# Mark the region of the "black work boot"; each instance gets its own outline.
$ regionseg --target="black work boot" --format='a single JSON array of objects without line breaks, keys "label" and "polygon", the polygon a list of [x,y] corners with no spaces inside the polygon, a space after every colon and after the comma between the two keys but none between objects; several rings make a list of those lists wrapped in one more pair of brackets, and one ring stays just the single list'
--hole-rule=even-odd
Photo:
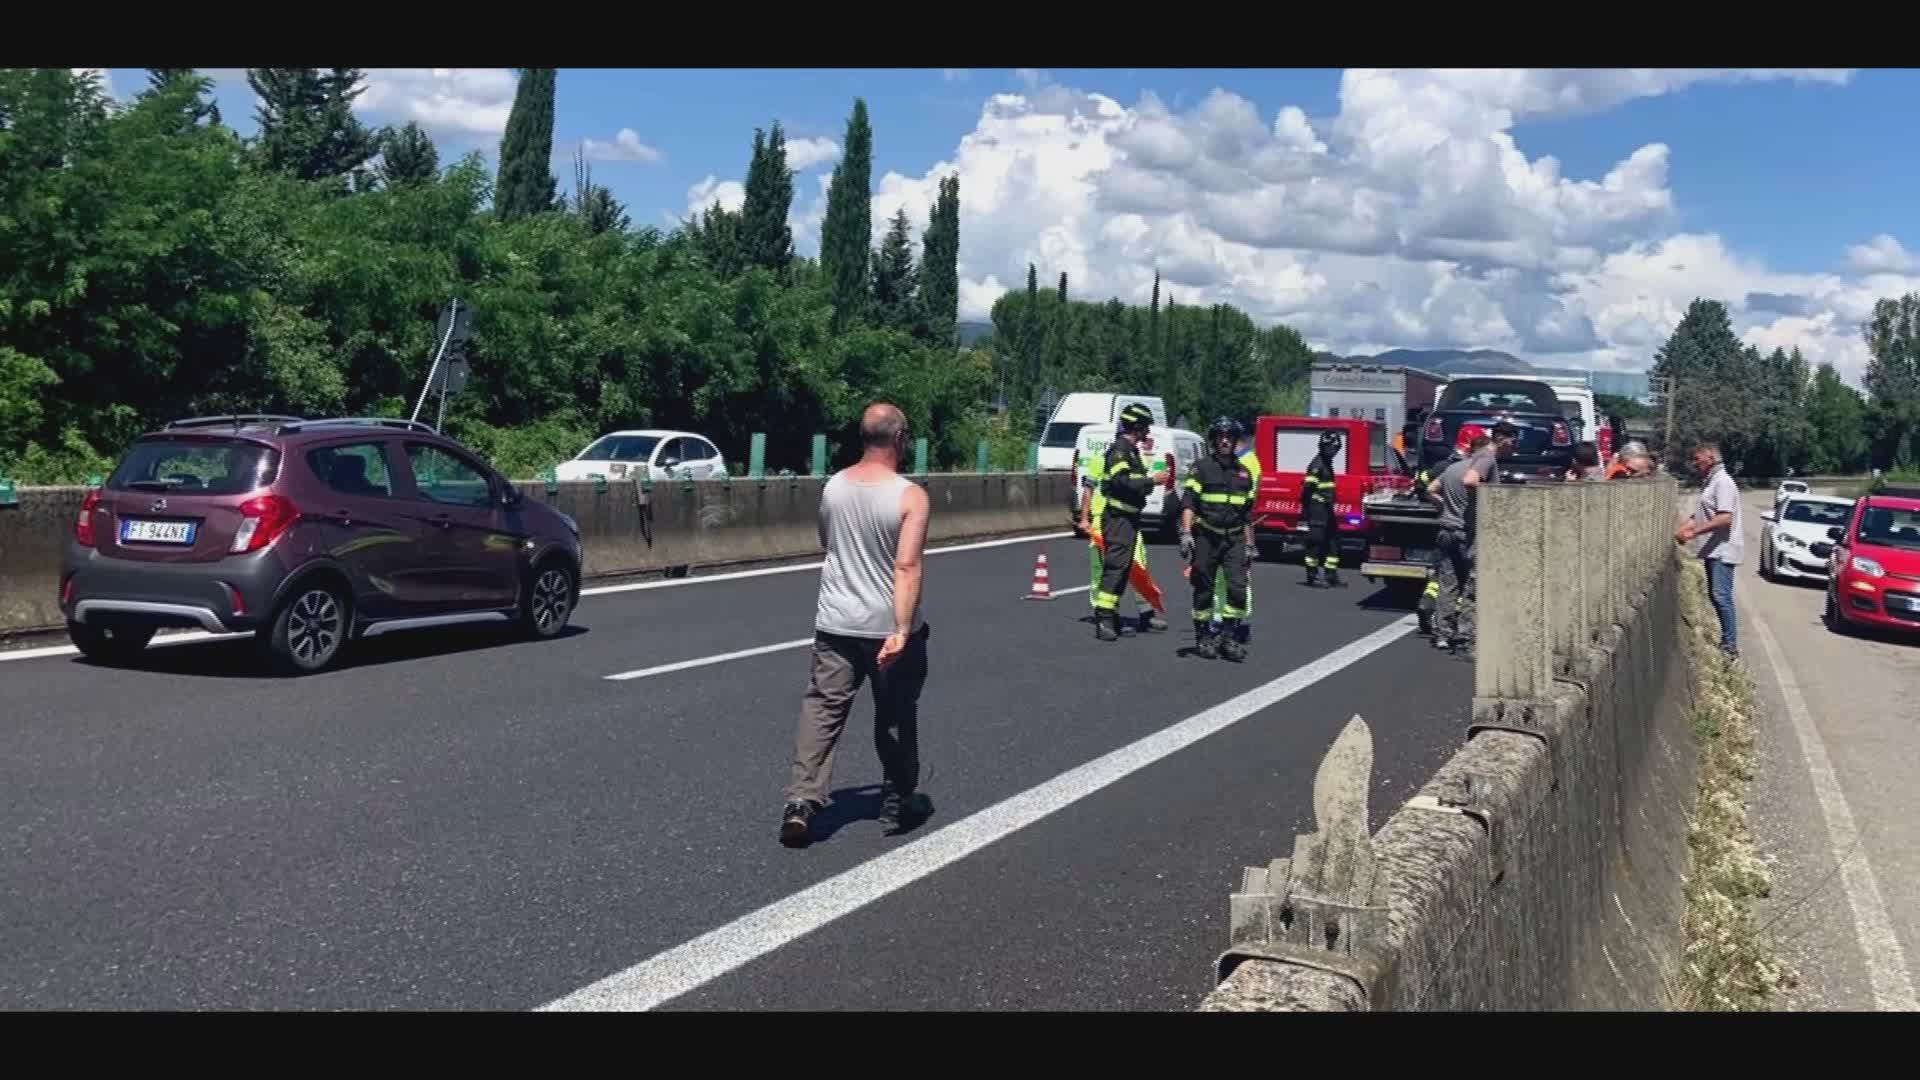
[{"label": "black work boot", "polygon": [[1169,628],[1169,624],[1156,612],[1150,610],[1141,612],[1138,618],[1138,628],[1140,632],[1166,632]]},{"label": "black work boot", "polygon": [[1220,655],[1216,638],[1209,623],[1202,621],[1195,621],[1195,655],[1202,659],[1209,660],[1217,659]]},{"label": "black work boot", "polygon": [[1344,583],[1340,580],[1339,572],[1337,567],[1329,567],[1326,572],[1327,578],[1327,587],[1332,588],[1344,588]]},{"label": "black work boot", "polygon": [[931,801],[923,794],[912,792],[904,794],[887,785],[883,787],[881,812],[877,820],[884,835],[897,835],[915,828],[931,814]]},{"label": "black work boot", "polygon": [[795,800],[787,803],[783,809],[781,826],[779,835],[781,843],[789,847],[803,847],[810,841],[810,820],[816,810],[815,804],[805,800]]},{"label": "black work boot", "polygon": [[1319,566],[1312,564],[1308,564],[1305,584],[1309,587],[1314,587],[1318,585],[1319,579]]},{"label": "black work boot", "polygon": [[1098,612],[1095,617],[1095,636],[1099,641],[1110,642],[1119,640],[1120,634],[1119,621],[1117,613],[1107,612]]},{"label": "black work boot", "polygon": [[1242,662],[1246,656],[1246,651],[1238,639],[1239,626],[1236,620],[1228,620],[1225,626],[1225,631],[1219,641],[1218,652],[1221,657],[1232,662]]}]

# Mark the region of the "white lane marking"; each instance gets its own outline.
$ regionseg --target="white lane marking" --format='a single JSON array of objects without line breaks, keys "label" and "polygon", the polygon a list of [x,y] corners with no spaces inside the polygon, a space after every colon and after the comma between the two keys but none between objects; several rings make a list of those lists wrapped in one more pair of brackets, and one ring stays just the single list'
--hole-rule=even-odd
[{"label": "white lane marking", "polygon": [[802,647],[813,643],[813,636],[733,652],[607,675],[602,678],[611,681],[624,681],[665,674]]},{"label": "white lane marking", "polygon": [[[580,595],[587,597],[643,590],[695,585],[819,569],[824,563],[812,563],[749,570],[681,579],[595,587],[582,589]],[[1024,536],[927,549],[926,555],[947,554],[1007,546],[1028,542],[1044,542],[1070,537],[1071,531]],[[0,662],[52,657],[77,654],[77,648],[71,645],[37,647],[0,652]],[[204,631],[194,631],[155,639],[153,646],[248,636],[244,634],[210,634]]]},{"label": "white lane marking", "polygon": [[[815,562],[661,581],[650,581],[628,584],[602,586],[582,589],[580,595],[586,597],[645,590],[677,587],[815,570],[824,566],[823,562]],[[927,548],[925,554],[929,556],[978,550],[1031,542],[1044,542],[1071,537],[1072,532],[1057,532],[1009,538],[936,548]]]},{"label": "white lane marking", "polygon": [[1920,1011],[1901,945],[1894,930],[1865,847],[1861,845],[1853,814],[1841,788],[1825,746],[1794,676],[1764,619],[1749,604],[1757,633],[1783,698],[1827,826],[1830,847],[1855,924],[1856,934],[1877,1008],[1882,1011]]},{"label": "white lane marking", "polygon": [[[247,633],[235,633],[213,634],[202,629],[155,637],[149,644],[148,648],[185,644],[204,641],[229,639],[252,636]],[[63,645],[38,647],[0,652],[0,662],[60,656],[77,654],[79,650],[74,645]]]},{"label": "white lane marking", "polygon": [[648,1010],[700,987],[983,848],[1319,682],[1413,632],[1417,621],[1406,616],[1283,676],[1071,770],[950,825],[542,1006],[539,1011]]}]

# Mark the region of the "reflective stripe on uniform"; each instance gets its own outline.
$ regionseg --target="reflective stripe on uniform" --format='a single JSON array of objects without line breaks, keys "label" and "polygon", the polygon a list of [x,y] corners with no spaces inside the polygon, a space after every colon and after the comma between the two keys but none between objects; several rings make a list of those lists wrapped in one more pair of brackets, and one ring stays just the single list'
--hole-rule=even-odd
[{"label": "reflective stripe on uniform", "polygon": [[1119,599],[1118,595],[1102,591],[1097,594],[1093,605],[1097,611],[1110,612],[1116,608]]}]

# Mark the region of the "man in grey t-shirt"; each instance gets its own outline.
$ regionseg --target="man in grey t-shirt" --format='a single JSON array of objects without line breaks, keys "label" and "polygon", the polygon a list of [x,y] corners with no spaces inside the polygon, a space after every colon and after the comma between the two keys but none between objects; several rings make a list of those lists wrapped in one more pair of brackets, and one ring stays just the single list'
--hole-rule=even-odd
[{"label": "man in grey t-shirt", "polygon": [[1437,539],[1440,554],[1439,583],[1433,641],[1434,647],[1459,653],[1471,648],[1474,632],[1473,552],[1477,528],[1477,510],[1473,490],[1482,484],[1498,482],[1498,457],[1510,453],[1517,433],[1513,426],[1503,421],[1495,426],[1493,438],[1478,434],[1470,440],[1466,457],[1451,464],[1428,485],[1428,495],[1441,504],[1440,529]]},{"label": "man in grey t-shirt", "polygon": [[927,628],[920,614],[923,557],[930,512],[928,492],[899,473],[907,442],[906,418],[897,407],[879,402],[866,409],[860,425],[863,455],[858,463],[836,474],[823,489],[819,527],[826,558],[821,571],[809,684],[797,723],[793,761],[780,832],[782,844],[801,847],[810,840],[810,819],[828,801],[834,752],[862,683],[872,682],[875,707],[875,742],[884,772],[879,823],[886,834],[907,831],[931,812],[926,798],[918,794],[917,707],[927,675]]},{"label": "man in grey t-shirt", "polygon": [[1721,627],[1720,649],[1730,660],[1738,657],[1736,614],[1734,600],[1734,572],[1744,553],[1742,510],[1738,489],[1722,461],[1718,446],[1705,442],[1693,450],[1693,465],[1706,479],[1691,519],[1681,524],[1675,534],[1676,542],[1684,545],[1705,537],[1697,552],[1706,571],[1709,597]]}]

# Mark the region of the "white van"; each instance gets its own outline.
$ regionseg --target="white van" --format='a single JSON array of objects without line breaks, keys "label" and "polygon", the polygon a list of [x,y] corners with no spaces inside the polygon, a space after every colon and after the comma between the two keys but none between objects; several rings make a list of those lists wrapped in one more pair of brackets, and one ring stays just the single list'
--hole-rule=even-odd
[{"label": "white van", "polygon": [[[1203,438],[1194,432],[1156,425],[1141,446],[1141,455],[1156,480],[1142,513],[1142,529],[1149,534],[1166,540],[1177,534],[1180,502],[1178,485],[1190,472],[1198,458],[1205,452]],[[1072,492],[1068,508],[1070,522],[1077,527],[1080,486],[1083,464],[1104,458],[1115,437],[1114,426],[1090,425],[1082,429],[1076,442]]]},{"label": "white van", "polygon": [[1065,471],[1073,469],[1076,463],[1075,449],[1082,430],[1091,425],[1105,428],[1110,437],[1122,410],[1137,401],[1151,410],[1154,426],[1165,426],[1168,422],[1165,405],[1161,397],[1109,393],[1077,392],[1065,395],[1056,407],[1043,432],[1038,452],[1038,468],[1042,471]]}]

